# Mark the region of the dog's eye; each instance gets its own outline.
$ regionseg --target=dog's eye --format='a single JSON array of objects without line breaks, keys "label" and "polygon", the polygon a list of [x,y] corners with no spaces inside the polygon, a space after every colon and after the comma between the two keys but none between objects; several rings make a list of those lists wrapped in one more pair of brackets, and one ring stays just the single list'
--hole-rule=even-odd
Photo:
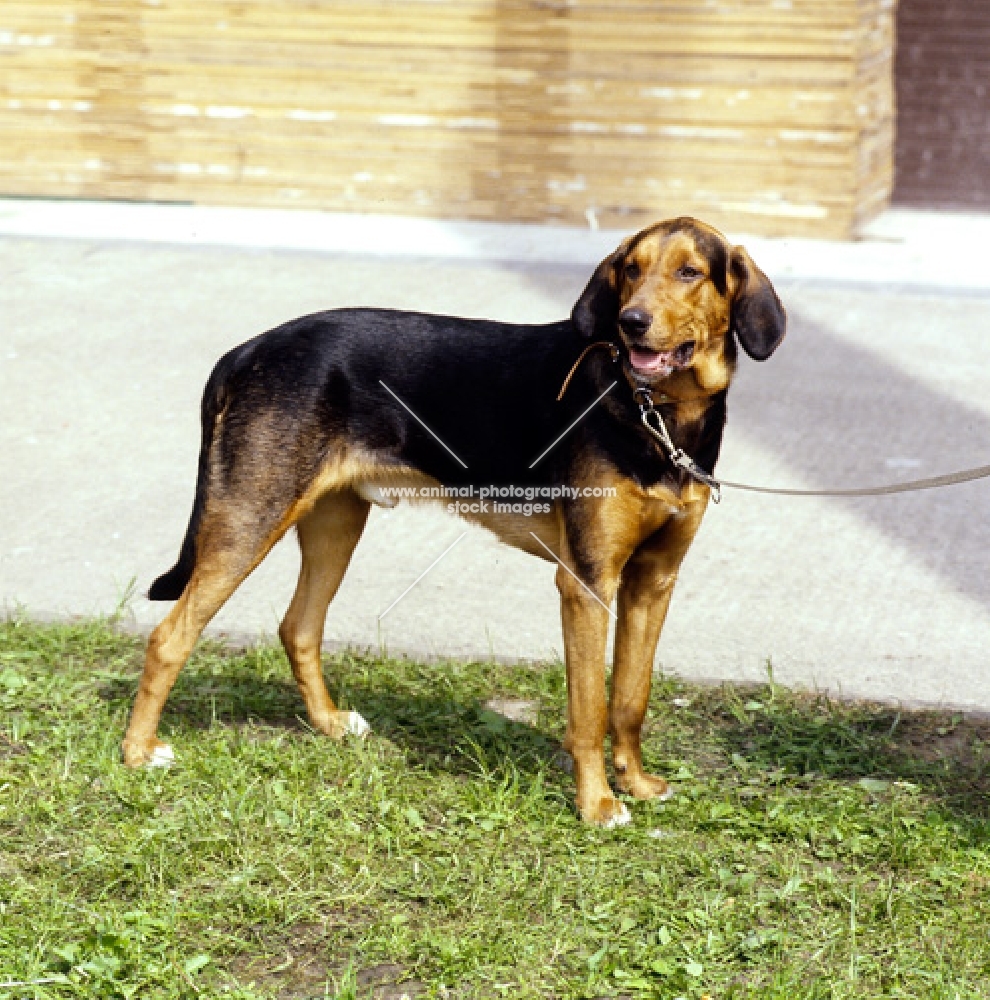
[{"label": "dog's eye", "polygon": [[639,278],[641,271],[640,266],[634,262],[631,262],[626,265],[624,270],[625,276],[628,280],[634,281]]},{"label": "dog's eye", "polygon": [[690,265],[682,265],[676,272],[676,277],[681,280],[686,281],[693,281],[703,276],[703,272],[696,268]]}]

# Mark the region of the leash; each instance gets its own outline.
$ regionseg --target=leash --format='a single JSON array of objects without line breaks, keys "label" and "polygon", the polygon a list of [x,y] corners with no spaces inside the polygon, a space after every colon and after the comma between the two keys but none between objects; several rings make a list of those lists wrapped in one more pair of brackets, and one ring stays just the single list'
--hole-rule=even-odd
[{"label": "leash", "polygon": [[893,484],[843,489],[799,489],[768,487],[715,479],[698,466],[690,456],[674,445],[661,414],[654,407],[651,394],[648,390],[636,389],[634,393],[643,424],[658,441],[672,463],[712,489],[712,500],[719,504],[723,488],[768,495],[800,497],[837,497],[841,498],[882,496],[933,489],[973,481],[990,477],[990,464],[937,476]]},{"label": "leash", "polygon": [[833,490],[807,490],[764,487],[722,480],[722,486],[742,491],[783,496],[833,497],[859,497],[880,496],[926,490],[973,481],[990,477],[990,465],[987,465],[933,477],[879,486]]},{"label": "leash", "polygon": [[[703,470],[690,455],[675,445],[661,414],[655,407],[652,390],[637,387],[633,389],[633,397],[639,409],[642,424],[657,441],[672,464],[711,489],[713,502],[721,502],[721,490],[725,488],[765,495],[801,497],[830,497],[839,498],[884,496],[940,488],[990,478],[990,464],[941,475],[893,484],[843,489],[798,489],[769,487],[717,479]],[[613,364],[619,359],[620,353],[616,345],[608,341],[600,341],[587,346],[570,370],[557,397],[558,402],[562,399],[578,368],[589,352],[597,348],[609,348]],[[661,401],[673,401],[664,396]]]},{"label": "leash", "polygon": [[586,357],[592,350],[600,348],[606,348],[610,350],[612,363],[618,362],[620,356],[620,352],[617,346],[613,343],[609,341],[601,341],[590,344],[583,350],[573,365],[565,378],[557,397],[557,402],[561,401],[579,367]]}]

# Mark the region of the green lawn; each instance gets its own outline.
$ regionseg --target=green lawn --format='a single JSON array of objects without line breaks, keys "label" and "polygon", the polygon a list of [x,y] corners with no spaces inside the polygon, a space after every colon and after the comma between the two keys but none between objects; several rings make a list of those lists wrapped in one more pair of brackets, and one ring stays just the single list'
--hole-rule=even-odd
[{"label": "green lawn", "polygon": [[[179,758],[171,772],[126,772],[118,748],[141,660],[141,642],[99,622],[47,626],[15,621],[0,624],[0,983],[55,981],[0,988],[0,997],[342,997],[751,998],[985,998],[990,995],[990,726],[954,717],[832,702],[779,689],[698,688],[665,678],[656,682],[647,745],[648,764],[675,779],[679,794],[668,804],[633,804],[633,824],[613,832],[587,828],[573,815],[571,779],[555,765],[564,701],[563,667],[526,668],[484,663],[440,665],[341,655],[325,662],[331,690],[372,722],[372,737],[335,744],[307,730],[284,655],[270,647],[240,653],[202,645],[176,686],[162,725]],[[509,721],[483,706],[493,696],[538,702],[536,725]]]}]

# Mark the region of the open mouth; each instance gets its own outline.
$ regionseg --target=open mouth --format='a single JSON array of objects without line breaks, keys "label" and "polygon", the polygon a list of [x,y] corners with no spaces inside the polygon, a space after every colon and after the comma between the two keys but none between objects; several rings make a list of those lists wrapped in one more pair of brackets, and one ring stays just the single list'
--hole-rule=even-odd
[{"label": "open mouth", "polygon": [[629,357],[632,368],[638,373],[666,377],[675,371],[686,369],[693,359],[695,351],[695,341],[687,341],[673,350],[657,351],[641,347],[629,347]]}]

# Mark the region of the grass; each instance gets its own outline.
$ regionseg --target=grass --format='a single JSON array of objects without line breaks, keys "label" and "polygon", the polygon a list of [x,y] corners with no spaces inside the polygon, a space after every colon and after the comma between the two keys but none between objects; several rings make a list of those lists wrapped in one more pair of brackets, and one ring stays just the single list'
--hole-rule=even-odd
[{"label": "grass", "polygon": [[[563,716],[564,678],[559,664],[537,669],[481,663],[439,665],[344,655],[325,663],[331,689],[373,723],[372,737],[335,744],[307,730],[282,652],[270,647],[238,652],[203,644],[179,680],[162,724],[180,759],[171,772],[126,772],[117,751],[141,660],[140,642],[98,621],[42,626],[18,620],[0,624],[0,984],[0,998],[354,997],[755,998],[984,998],[990,995],[989,726],[955,716],[837,703],[768,685],[758,689],[692,687],[665,677],[656,682],[646,752],[649,765],[675,778],[679,793],[669,804],[634,804],[632,826],[609,832],[583,827],[573,813],[571,780],[554,763]],[[493,695],[538,703],[537,724],[513,723],[483,706]]]}]

